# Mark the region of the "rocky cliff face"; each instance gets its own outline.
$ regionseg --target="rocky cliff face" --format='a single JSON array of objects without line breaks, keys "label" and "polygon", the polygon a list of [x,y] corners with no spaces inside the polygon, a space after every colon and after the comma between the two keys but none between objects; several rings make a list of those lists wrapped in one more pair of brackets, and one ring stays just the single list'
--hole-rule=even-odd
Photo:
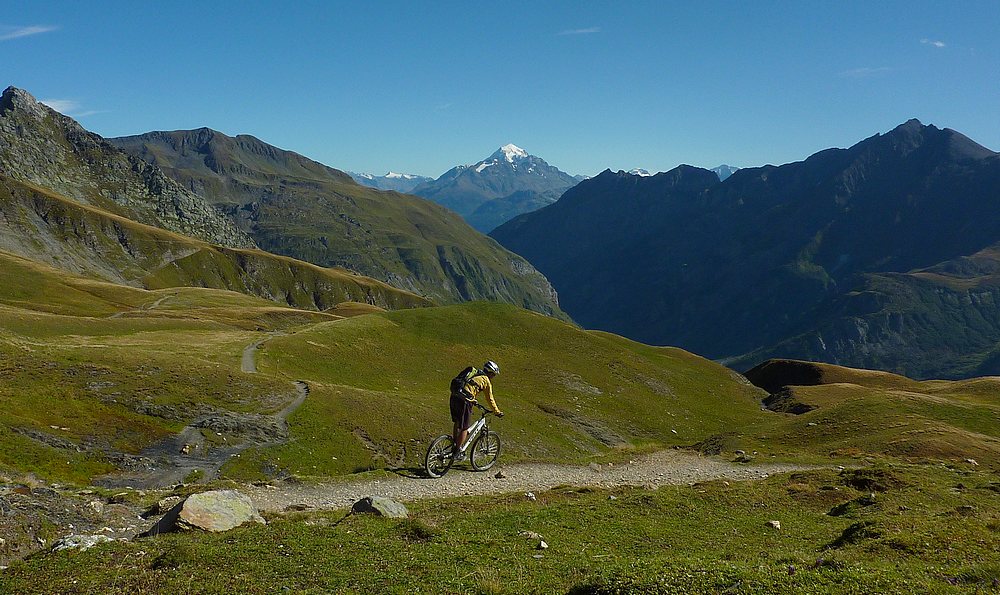
[{"label": "rocky cliff face", "polygon": [[185,189],[169,178],[157,167],[124,153],[97,135],[87,131],[73,120],[43,105],[25,91],[9,86],[0,97],[0,174],[47,189],[82,203],[91,205],[128,218],[224,246],[249,248],[255,246],[253,240],[238,229],[221,213],[195,194]]}]

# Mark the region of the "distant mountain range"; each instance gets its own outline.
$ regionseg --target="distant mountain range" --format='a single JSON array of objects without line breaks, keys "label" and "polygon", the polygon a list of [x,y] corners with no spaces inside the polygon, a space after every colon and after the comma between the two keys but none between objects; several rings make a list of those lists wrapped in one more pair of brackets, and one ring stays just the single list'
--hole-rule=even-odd
[{"label": "distant mountain range", "polygon": [[[9,87],[0,98],[0,251],[92,278],[151,289],[188,286],[233,290],[301,308],[325,310],[345,301],[363,302],[389,309],[431,304],[424,298],[342,269],[325,268],[259,250],[251,237],[197,194],[175,182],[159,168],[120,151],[104,139],[83,129],[79,124],[36,101],[29,93]],[[14,259],[2,258],[3,272]]]},{"label": "distant mountain range", "polygon": [[362,187],[344,173],[246,135],[230,137],[206,128],[191,131],[161,132],[110,140],[84,130],[78,123],[41,104],[25,91],[8,87],[0,102],[0,249],[66,270],[116,282],[149,287],[196,285],[242,291],[300,307],[323,309],[342,301],[361,301],[388,308],[400,304],[448,303],[471,300],[501,301],[563,317],[550,284],[528,263],[467,226],[457,215],[421,198]]},{"label": "distant mountain range", "polygon": [[724,181],[741,168],[727,165],[721,165],[710,170],[715,172],[721,181]]},{"label": "distant mountain range", "polygon": [[685,166],[649,177],[607,171],[568,190],[557,203],[499,226],[491,235],[508,248],[530,259],[557,287],[563,308],[585,327],[614,331],[644,342],[677,345],[744,369],[770,357],[786,357],[889,370],[915,377],[950,377],[1000,373],[1000,156],[952,130],[943,130],[912,120],[885,134],[872,137],[850,148],[824,150],[801,162],[740,170],[722,182],[716,172]]},{"label": "distant mountain range", "polygon": [[433,178],[412,174],[404,174],[389,172],[382,176],[378,176],[368,173],[363,173],[347,172],[357,182],[362,185],[382,190],[387,190],[405,193],[411,193],[414,188],[419,185],[433,180]]},{"label": "distant mountain range", "polygon": [[325,266],[337,266],[353,270],[441,303],[475,300],[504,301],[541,312],[560,314],[555,297],[547,280],[528,263],[472,230],[457,216],[428,201],[407,194],[389,193],[361,186],[343,172],[289,151],[281,150],[248,135],[231,137],[208,128],[186,131],[161,132],[111,139],[119,148],[157,166],[170,176],[228,214],[262,249]]},{"label": "distant mountain range", "polygon": [[[721,165],[710,170],[716,173],[720,180],[723,181],[741,168],[726,165]],[[644,177],[655,175],[647,170],[638,168],[627,171],[629,174]]]},{"label": "distant mountain range", "polygon": [[532,211],[555,202],[564,191],[577,183],[583,177],[574,177],[550,165],[541,159],[512,144],[507,144],[485,159],[469,166],[463,165],[453,168],[435,180],[420,184],[411,191],[415,194],[427,198],[458,213],[476,229],[485,232],[519,214]]}]

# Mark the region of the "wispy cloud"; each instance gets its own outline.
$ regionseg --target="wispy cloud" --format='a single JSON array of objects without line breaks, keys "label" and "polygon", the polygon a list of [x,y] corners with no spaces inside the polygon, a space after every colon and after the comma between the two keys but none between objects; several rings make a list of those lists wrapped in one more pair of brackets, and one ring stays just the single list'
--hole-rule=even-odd
[{"label": "wispy cloud", "polygon": [[56,111],[68,116],[79,118],[88,116],[100,113],[104,113],[104,110],[88,110],[83,108],[78,101],[70,99],[41,99],[40,102]]},{"label": "wispy cloud", "polygon": [[55,31],[59,27],[40,25],[34,25],[23,27],[4,27],[0,26],[0,41],[5,41],[35,35]]},{"label": "wispy cloud", "polygon": [[561,36],[572,35],[583,35],[601,33],[601,27],[589,27],[591,28],[574,29],[561,31],[557,35]]},{"label": "wispy cloud", "polygon": [[934,40],[926,38],[921,39],[920,43],[925,45],[929,45],[938,48],[943,48],[947,46],[945,42],[938,40]]},{"label": "wispy cloud", "polygon": [[844,71],[839,73],[839,76],[846,78],[868,78],[878,76],[886,73],[892,70],[888,67],[863,67]]}]

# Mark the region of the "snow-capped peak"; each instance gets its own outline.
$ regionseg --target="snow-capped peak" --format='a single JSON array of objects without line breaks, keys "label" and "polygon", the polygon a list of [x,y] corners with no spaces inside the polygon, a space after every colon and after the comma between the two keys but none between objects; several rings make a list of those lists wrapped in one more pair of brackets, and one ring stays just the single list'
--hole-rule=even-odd
[{"label": "snow-capped peak", "polygon": [[649,171],[641,168],[636,168],[629,171],[628,174],[635,175],[643,177],[647,177],[653,175]]},{"label": "snow-capped peak", "polygon": [[502,154],[506,161],[513,164],[516,158],[524,159],[529,156],[525,150],[513,144],[508,144],[501,147],[498,152],[494,154],[498,157]]},{"label": "snow-capped peak", "polygon": [[405,174],[397,173],[390,171],[385,174],[384,177],[390,179],[404,179],[408,180],[416,178],[417,176],[413,174]]}]

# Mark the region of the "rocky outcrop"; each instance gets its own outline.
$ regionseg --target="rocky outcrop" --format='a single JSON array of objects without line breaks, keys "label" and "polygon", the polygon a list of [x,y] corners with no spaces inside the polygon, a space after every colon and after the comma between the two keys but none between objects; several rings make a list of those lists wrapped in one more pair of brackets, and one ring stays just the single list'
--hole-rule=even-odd
[{"label": "rocky outcrop", "polygon": [[68,550],[66,549],[84,551],[102,543],[109,543],[115,541],[114,539],[102,534],[94,535],[69,535],[60,539],[53,543],[52,550],[57,551]]},{"label": "rocky outcrop", "polygon": [[201,197],[185,189],[169,178],[157,167],[121,151],[99,136],[83,129],[77,122],[40,103],[26,91],[9,86],[0,98],[0,174],[47,189],[73,200],[98,207],[140,222],[160,227],[212,243],[237,248],[255,247],[254,242]]}]

